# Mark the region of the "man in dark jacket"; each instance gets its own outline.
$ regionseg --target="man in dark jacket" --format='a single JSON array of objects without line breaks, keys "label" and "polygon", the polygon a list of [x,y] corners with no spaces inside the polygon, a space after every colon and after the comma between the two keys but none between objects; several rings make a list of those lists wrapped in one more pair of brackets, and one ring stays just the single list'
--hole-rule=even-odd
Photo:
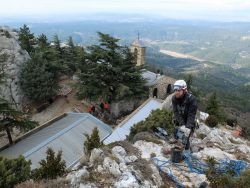
[{"label": "man in dark jacket", "polygon": [[172,97],[172,101],[174,116],[174,121],[176,126],[177,126],[174,133],[174,137],[178,140],[178,136],[179,126],[185,126],[185,127],[190,129],[190,133],[188,137],[186,145],[186,149],[189,149],[189,138],[192,134],[194,132],[195,126],[195,118],[197,110],[197,102],[195,96],[188,92],[187,89],[187,85],[185,81],[183,80],[177,80],[174,85],[174,96]]}]

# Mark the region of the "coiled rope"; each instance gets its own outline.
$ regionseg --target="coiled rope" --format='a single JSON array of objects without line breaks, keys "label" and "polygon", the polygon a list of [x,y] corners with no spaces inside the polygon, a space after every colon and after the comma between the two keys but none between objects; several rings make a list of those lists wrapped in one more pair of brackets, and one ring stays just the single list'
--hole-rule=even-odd
[{"label": "coiled rope", "polygon": [[[203,162],[202,162],[193,156],[192,155],[189,151],[184,151],[183,154],[184,159],[184,163],[174,163],[170,160],[161,160],[156,157],[152,158],[152,160],[158,168],[161,171],[167,174],[176,184],[179,188],[185,188],[185,186],[176,178],[172,172],[172,168],[175,167],[180,171],[187,171],[191,173],[204,174],[209,169],[209,165]],[[239,176],[241,172],[242,171],[248,168],[248,163],[242,160],[231,160],[228,158],[218,161],[218,163],[216,163],[215,168],[219,173],[228,173],[228,172],[232,173],[232,171],[235,176]]]}]

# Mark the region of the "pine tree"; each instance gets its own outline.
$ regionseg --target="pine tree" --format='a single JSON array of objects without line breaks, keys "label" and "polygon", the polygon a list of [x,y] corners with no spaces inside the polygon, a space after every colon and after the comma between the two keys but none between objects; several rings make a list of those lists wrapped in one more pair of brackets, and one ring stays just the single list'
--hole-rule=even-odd
[{"label": "pine tree", "polygon": [[[135,66],[136,64],[136,59],[135,57],[128,47],[123,47],[124,60],[120,68],[121,68],[121,79],[122,85],[117,90],[118,93],[119,91],[119,95],[117,92],[116,98],[117,100],[121,100],[125,98],[131,98],[129,97],[135,98],[139,96],[140,97],[147,97],[147,92],[146,94],[147,89],[145,85],[145,81],[142,77],[142,71],[143,73],[142,67]],[[124,91],[124,87],[128,88],[126,90],[128,91]],[[121,91],[123,91],[123,95],[122,93]]]},{"label": "pine tree", "polygon": [[38,45],[40,49],[49,48],[49,45],[46,35],[42,34],[37,38],[38,44]]},{"label": "pine tree", "polygon": [[42,53],[35,53],[31,60],[27,61],[23,66],[21,69],[20,74],[20,84],[21,88],[25,94],[30,100],[38,102],[43,102],[47,100],[56,95],[59,88],[58,81],[58,69],[57,65],[50,62],[46,62],[48,61],[42,57]]},{"label": "pine tree", "polygon": [[33,33],[31,33],[29,28],[28,26],[24,24],[22,28],[20,28],[19,35],[19,39],[18,39],[22,48],[28,52],[29,54],[34,51],[34,47],[33,46],[36,42],[36,40]]},{"label": "pine tree", "polygon": [[67,45],[69,46],[65,47],[64,52],[64,60],[66,61],[65,63],[70,71],[70,74],[74,74],[72,73],[76,72],[77,66],[77,54],[76,47],[71,36],[70,36],[67,43]]},{"label": "pine tree", "polygon": [[193,76],[190,74],[189,74],[186,79],[186,83],[187,83],[188,90],[192,91],[193,87]]},{"label": "pine tree", "polygon": [[214,92],[209,98],[207,103],[206,112],[210,115],[215,115],[213,116],[219,117],[219,101],[218,103],[216,92]]},{"label": "pine tree", "polygon": [[22,131],[26,131],[31,129],[35,127],[37,124],[36,122],[32,121],[30,121],[26,114],[23,113],[23,112],[13,109],[7,101],[1,98],[0,99],[0,131],[6,131],[9,141],[10,144],[13,144],[12,136],[11,135],[11,131],[14,127]]},{"label": "pine tree", "polygon": [[85,62],[85,57],[86,55],[83,47],[77,46],[75,50],[76,52],[76,62],[78,67],[80,65],[78,64],[83,64],[84,66]]},{"label": "pine tree", "polygon": [[73,40],[74,39],[70,36],[67,43],[69,47],[73,52],[75,47]]},{"label": "pine tree", "polygon": [[133,97],[134,98],[145,96],[147,89],[145,89],[145,81],[142,77],[140,68],[136,67],[135,57],[126,46],[120,46],[116,43],[120,40],[99,32],[98,34],[100,38],[99,40],[100,44],[98,45],[93,45],[88,48],[88,52],[86,55],[85,62],[84,66],[79,65],[80,72],[79,74],[79,78],[81,82],[77,85],[78,91],[77,95],[82,98],[91,96],[92,99],[95,100],[100,97],[105,98],[110,95],[113,100],[120,100]]},{"label": "pine tree", "polygon": [[62,153],[61,149],[56,155],[55,152],[51,149],[53,148],[48,148],[46,152],[46,159],[42,159],[39,163],[41,166],[41,167],[33,171],[33,172],[35,179],[55,179],[58,177],[63,176],[66,172],[66,163],[62,158]]},{"label": "pine tree", "polygon": [[200,99],[201,94],[202,94],[200,90],[196,89],[198,88],[194,86],[194,82],[195,78],[192,74],[187,74],[189,75],[185,76],[185,78],[187,85],[188,91],[192,93],[192,94],[196,96],[196,97],[199,102],[201,98]]},{"label": "pine tree", "polygon": [[58,36],[59,35],[55,35],[53,41],[55,49],[59,52],[61,52],[61,45],[60,44],[61,42]]},{"label": "pine tree", "polygon": [[86,141],[84,143],[84,150],[85,154],[90,154],[90,153],[94,148],[98,148],[102,146],[103,144],[100,140],[98,128],[97,130],[97,127],[95,127],[92,132],[91,136],[90,136],[87,134],[83,135],[86,137]]},{"label": "pine tree", "polygon": [[32,161],[27,161],[21,156],[15,159],[10,159],[4,158],[0,156],[0,187],[3,188],[12,188],[17,184],[22,182],[25,181],[30,178],[31,170],[31,166],[30,168],[31,162]]},{"label": "pine tree", "polygon": [[[0,131],[6,131],[9,142],[11,145],[13,142],[11,132],[13,128],[14,127],[22,131],[25,131],[34,128],[37,124],[36,122],[30,121],[26,114],[13,108],[10,103],[6,100],[0,97]],[[4,70],[5,66],[4,63],[7,59],[8,57],[4,55],[4,57],[2,54],[2,58],[0,58],[1,67],[0,72],[0,84],[1,84],[5,83],[5,80],[7,76]]]}]

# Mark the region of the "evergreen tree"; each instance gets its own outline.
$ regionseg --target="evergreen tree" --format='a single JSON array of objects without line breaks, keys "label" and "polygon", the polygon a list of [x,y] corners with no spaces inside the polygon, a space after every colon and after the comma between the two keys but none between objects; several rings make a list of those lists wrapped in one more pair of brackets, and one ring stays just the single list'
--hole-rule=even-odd
[{"label": "evergreen tree", "polygon": [[121,76],[120,74],[121,80],[118,88],[116,91],[116,98],[117,100],[121,100],[125,98],[135,97],[139,96],[140,97],[147,97],[147,92],[146,94],[147,89],[145,85],[145,80],[142,78],[141,73],[143,72],[142,67],[136,66],[136,59],[135,57],[128,47],[123,47],[124,60],[120,68]]},{"label": "evergreen tree", "polygon": [[194,86],[194,81],[195,77],[191,74],[189,74],[185,76],[186,84],[187,82],[188,91],[192,93],[192,94],[196,96],[197,100],[200,101],[200,97],[202,93],[201,92],[201,91],[197,89],[198,88]]},{"label": "evergreen tree", "polygon": [[70,71],[71,71],[70,74],[72,74],[76,71],[77,67],[77,54],[76,47],[71,36],[70,36],[67,43],[67,45],[69,46],[65,47],[64,52],[64,60],[66,61],[65,63]]},{"label": "evergreen tree", "polygon": [[[28,130],[36,126],[37,124],[36,122],[30,121],[26,114],[25,114],[20,111],[14,109],[9,102],[4,99],[1,96],[0,98],[0,131],[6,131],[8,138],[10,144],[14,143],[13,142],[11,134],[12,128],[15,127],[20,130],[23,131]],[[8,57],[4,55],[0,55],[2,56],[0,59],[1,66],[0,73],[0,84],[2,84],[4,83],[7,76],[5,72],[4,71],[5,66],[4,63],[7,59]]]},{"label": "evergreen tree", "polygon": [[120,46],[116,43],[120,40],[99,32],[98,34],[100,38],[99,40],[100,44],[91,46],[88,48],[88,52],[86,56],[84,65],[79,65],[80,72],[79,75],[80,82],[77,86],[78,90],[78,96],[81,98],[86,97],[90,97],[94,100],[100,97],[104,98],[108,96],[115,100],[119,100],[132,97],[138,98],[144,96],[145,96],[147,90],[145,88],[145,81],[142,77],[140,68],[136,66],[135,60],[135,56],[131,53],[128,47],[124,46]]},{"label": "evergreen tree", "polygon": [[215,117],[219,117],[219,101],[218,103],[216,92],[214,92],[209,98],[207,103],[206,112],[210,115],[214,115]]},{"label": "evergreen tree", "polygon": [[44,64],[46,64],[47,70],[50,70],[56,77],[60,74],[67,71],[64,71],[65,69],[62,64],[59,63],[57,52],[54,48],[50,46],[46,36],[43,34],[38,37],[38,47],[35,49],[35,53],[32,54],[32,59],[33,57],[36,58],[37,56],[41,56],[39,57],[44,60]]},{"label": "evergreen tree", "polygon": [[76,50],[76,60],[77,66],[78,68],[79,64],[85,64],[85,55],[86,57],[85,53],[84,48],[79,46],[77,46],[75,52]]},{"label": "evergreen tree", "polygon": [[30,121],[26,114],[25,114],[20,111],[13,109],[7,101],[1,98],[0,99],[0,131],[6,131],[9,141],[10,144],[13,144],[12,136],[11,135],[11,131],[13,128],[14,127],[22,131],[26,131],[31,129],[35,127],[37,124],[36,122],[32,121]]},{"label": "evergreen tree", "polygon": [[30,178],[31,166],[30,168],[31,162],[29,161],[27,161],[21,156],[15,159],[10,159],[4,158],[0,156],[0,187],[3,188],[12,188],[17,184],[25,181]]},{"label": "evergreen tree", "polygon": [[67,44],[69,46],[65,47],[61,47],[61,42],[59,39],[58,35],[55,35],[53,41],[54,44],[52,49],[54,50],[54,56],[55,56],[59,66],[61,67],[61,71],[62,73],[67,75],[71,75],[76,71],[77,67],[77,55],[76,47],[74,44],[72,37],[69,37]]},{"label": "evergreen tree", "polygon": [[34,174],[35,179],[55,179],[58,177],[63,176],[66,172],[66,163],[62,158],[62,153],[61,149],[56,155],[55,152],[50,148],[48,148],[46,152],[46,159],[42,159],[39,163],[41,166],[41,167],[33,171],[33,176]]},{"label": "evergreen tree", "polygon": [[86,140],[84,143],[84,150],[85,154],[90,154],[90,153],[94,148],[98,148],[102,146],[103,144],[100,140],[98,128],[97,130],[97,127],[95,127],[92,132],[91,136],[90,136],[87,134],[85,134]]},{"label": "evergreen tree", "polygon": [[190,74],[189,74],[186,79],[185,79],[187,84],[188,90],[192,91],[193,87],[193,76]]},{"label": "evergreen tree", "polygon": [[44,49],[45,48],[49,48],[49,45],[46,35],[42,34],[37,38],[39,48]]},{"label": "evergreen tree", "polygon": [[72,51],[74,51],[75,47],[73,40],[74,39],[70,36],[68,40],[67,44]]},{"label": "evergreen tree", "polygon": [[58,68],[56,64],[51,63],[47,62],[47,60],[42,58],[42,54],[40,53],[36,53],[32,58],[32,59],[26,62],[21,69],[20,74],[20,84],[21,88],[25,94],[30,100],[38,102],[43,102],[47,100],[56,95],[59,88],[58,81]]},{"label": "evergreen tree", "polygon": [[61,45],[60,44],[61,42],[58,36],[59,35],[55,35],[53,41],[55,49],[59,52],[61,52]]},{"label": "evergreen tree", "polygon": [[28,26],[24,24],[24,25],[21,29],[20,27],[19,35],[19,39],[18,39],[22,48],[28,52],[29,54],[34,51],[34,47],[33,46],[36,42],[36,40],[33,33],[31,33],[29,28]]}]

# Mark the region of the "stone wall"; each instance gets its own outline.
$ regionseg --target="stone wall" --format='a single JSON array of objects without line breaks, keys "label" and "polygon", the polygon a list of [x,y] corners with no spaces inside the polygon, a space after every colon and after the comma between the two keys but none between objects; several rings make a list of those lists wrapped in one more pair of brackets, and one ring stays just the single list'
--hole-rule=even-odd
[{"label": "stone wall", "polygon": [[156,85],[152,86],[150,89],[150,97],[161,99],[163,100],[174,91],[172,91],[172,86],[170,85],[173,85],[175,81],[176,80],[170,77],[165,76],[163,77],[157,81]]},{"label": "stone wall", "polygon": [[140,102],[139,100],[132,100],[126,101],[128,100],[122,100],[124,101],[115,102],[111,103],[111,109],[110,107],[111,113],[111,115],[115,118],[117,118],[123,115],[129,114],[131,112],[137,107],[138,107],[138,106]]}]

